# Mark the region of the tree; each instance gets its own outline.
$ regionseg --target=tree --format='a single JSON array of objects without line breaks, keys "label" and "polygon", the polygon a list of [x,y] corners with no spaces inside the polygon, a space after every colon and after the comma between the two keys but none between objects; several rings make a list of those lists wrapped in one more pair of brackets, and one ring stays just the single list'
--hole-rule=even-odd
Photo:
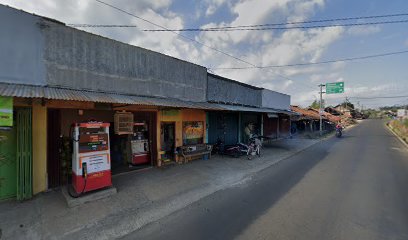
[{"label": "tree", "polygon": [[[308,107],[315,109],[319,109],[320,107],[320,101],[316,100],[312,101],[314,102]],[[324,98],[322,101],[322,108],[324,108],[325,104]]]},{"label": "tree", "polygon": [[355,109],[354,106],[355,105],[351,103],[347,100],[340,105],[345,108],[349,107],[351,109]]}]

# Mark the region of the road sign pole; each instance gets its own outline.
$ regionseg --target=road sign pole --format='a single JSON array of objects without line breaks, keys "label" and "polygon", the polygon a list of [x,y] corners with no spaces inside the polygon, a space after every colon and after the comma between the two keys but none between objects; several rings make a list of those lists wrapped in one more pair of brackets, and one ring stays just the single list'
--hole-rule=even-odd
[{"label": "road sign pole", "polygon": [[323,108],[322,99],[323,90],[322,88],[326,85],[321,84],[319,85],[320,89],[320,96],[319,111],[319,118],[320,122],[319,127],[319,133],[321,137],[322,135],[322,106]]}]

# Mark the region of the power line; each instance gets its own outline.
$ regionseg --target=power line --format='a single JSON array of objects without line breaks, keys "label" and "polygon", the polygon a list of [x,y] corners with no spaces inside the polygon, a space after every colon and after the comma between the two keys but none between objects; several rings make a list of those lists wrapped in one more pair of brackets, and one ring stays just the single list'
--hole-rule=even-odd
[{"label": "power line", "polygon": [[[351,96],[347,96],[346,98],[348,99],[363,100],[367,100],[384,99],[392,99],[403,98],[407,98],[408,96],[408,95],[396,95],[394,96],[379,96],[365,97]],[[343,97],[333,97],[335,98],[331,98],[328,100],[340,99],[345,98]]]},{"label": "power line", "polygon": [[210,29],[233,28],[247,28],[256,27],[273,26],[290,25],[299,24],[320,23],[324,22],[341,21],[357,20],[368,19],[380,18],[393,17],[408,16],[408,13],[400,13],[398,14],[379,15],[369,16],[352,17],[348,17],[329,19],[318,20],[302,21],[289,22],[281,23],[271,23],[265,24],[249,25],[229,26],[223,27],[219,27],[207,28]]},{"label": "power line", "polygon": [[[244,31],[255,31],[278,30],[305,29],[323,28],[344,27],[360,26],[373,25],[395,24],[398,23],[407,23],[408,19],[406,20],[382,21],[378,22],[358,23],[333,24],[327,25],[300,26],[278,27],[262,27],[240,28],[230,28],[224,27],[226,28],[200,28],[178,29],[139,29],[140,31],[147,32],[173,32],[171,31],[178,32],[221,32]],[[109,24],[66,24],[69,26],[79,28],[138,28],[138,25],[131,25]]]},{"label": "power line", "polygon": [[[233,55],[206,44],[203,43],[199,41],[184,35],[160,25],[131,13],[115,6],[100,0],[95,0],[95,1],[112,8],[123,13],[141,20],[148,23],[177,35],[185,39],[193,42],[200,45],[231,58],[249,65],[254,68],[259,68],[259,67],[252,63],[237,57]],[[283,75],[270,71],[270,72],[288,80],[294,81],[293,80]]]},{"label": "power line", "polygon": [[[278,65],[260,66],[257,68],[275,68],[290,67],[303,66],[316,65],[332,63],[350,61],[360,60],[388,56],[401,54],[408,53],[408,50],[403,50],[405,51],[390,52],[379,54],[370,55],[357,57],[343,58],[331,60],[322,61],[318,62],[300,63],[282,65]],[[226,69],[236,70],[251,69],[254,67],[224,67],[220,68],[212,68],[212,70],[228,70]]]},{"label": "power line", "polygon": [[121,12],[141,20],[145,22],[149,23],[155,26],[163,29],[173,33],[185,39],[193,42],[200,45],[208,48],[212,50],[227,56],[241,62],[245,63],[254,67],[257,67],[249,62],[234,56],[230,54],[220,50],[213,47],[200,42],[194,39],[181,34],[177,32],[160,25],[131,13],[112,5],[107,3],[100,0],[94,0],[96,1],[107,6],[117,10]]},{"label": "power line", "polygon": [[408,95],[401,95],[399,96],[385,96],[369,97],[351,97],[349,98],[358,99],[387,99],[400,98],[404,98],[408,97]]},{"label": "power line", "polygon": [[[395,17],[408,16],[408,13],[400,13],[398,14],[378,15],[370,16],[350,17],[329,19],[293,22],[275,23],[262,24],[250,25],[228,26],[220,27],[198,28],[174,29],[144,29],[141,31],[178,31],[176,32],[185,31],[217,31],[256,30],[270,30],[268,29],[282,30],[300,28],[319,28],[326,27],[349,26],[359,26],[363,25],[384,24],[406,22],[407,20],[384,21],[380,22],[362,23],[335,24],[328,25],[308,26],[277,27],[276,26],[296,25],[303,24],[318,23],[338,21],[345,21],[367,19],[373,19],[391,17]],[[68,26],[84,28],[98,28],[121,27],[126,28],[137,27],[137,25],[129,25],[107,24],[67,24]]]},{"label": "power line", "polygon": [[[277,30],[281,30],[304,29],[324,28],[343,27],[361,26],[372,25],[381,25],[388,24],[403,23],[407,23],[408,21],[408,20],[397,20],[393,21],[383,21],[379,22],[359,23],[336,24],[324,25],[302,26],[277,27],[266,27],[248,28],[216,29],[174,29],[171,31],[186,32],[222,32],[243,31],[256,31]],[[141,31],[148,32],[162,32],[167,31],[169,30],[151,29],[144,29]]]}]

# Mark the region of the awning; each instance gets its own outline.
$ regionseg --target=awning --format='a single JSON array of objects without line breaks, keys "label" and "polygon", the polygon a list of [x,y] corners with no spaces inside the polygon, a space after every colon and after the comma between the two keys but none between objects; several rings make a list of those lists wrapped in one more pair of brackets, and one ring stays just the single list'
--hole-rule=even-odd
[{"label": "awning", "polygon": [[4,96],[28,98],[38,98],[73,101],[81,101],[103,103],[110,103],[136,105],[140,105],[166,107],[183,108],[223,111],[254,112],[261,113],[286,114],[289,115],[297,114],[297,113],[287,110],[253,107],[203,102],[193,102],[170,98],[150,97],[112,93],[100,92],[85,90],[79,90],[57,87],[28,85],[4,83],[0,83],[0,96]]},{"label": "awning", "polygon": [[276,114],[296,115],[297,115],[297,113],[289,110],[275,109],[270,108],[252,107],[247,106],[231,105],[225,104],[209,103],[218,107],[216,108],[221,108],[227,111],[228,111],[250,112],[267,113]]},{"label": "awning", "polygon": [[0,96],[6,96],[28,98],[39,98],[59,100],[96,102],[99,103],[113,103],[120,104],[139,105],[160,106],[164,107],[185,108],[212,110],[225,110],[212,104],[205,102],[192,102],[175,99],[167,98],[149,97],[129,95],[110,93],[82,90],[78,90],[63,88],[43,86],[24,85],[18,84],[0,83]]},{"label": "awning", "polygon": [[276,109],[272,109],[278,113],[283,114],[294,116],[296,116],[300,115],[299,113],[289,110]]},{"label": "awning", "polygon": [[234,111],[245,112],[249,112],[268,113],[274,113],[276,112],[270,109],[261,108],[244,106],[234,105],[222,104],[210,103],[210,104],[222,109],[226,111]]}]

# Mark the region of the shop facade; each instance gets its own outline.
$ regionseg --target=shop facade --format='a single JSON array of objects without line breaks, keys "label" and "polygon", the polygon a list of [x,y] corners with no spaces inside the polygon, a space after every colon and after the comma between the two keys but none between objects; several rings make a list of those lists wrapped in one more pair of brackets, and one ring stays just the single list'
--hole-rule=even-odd
[{"label": "shop facade", "polygon": [[285,94],[278,93],[267,89],[256,87],[229,79],[212,74],[208,74],[207,98],[210,103],[218,105],[229,112],[209,112],[209,143],[214,143],[219,139],[228,144],[234,144],[238,142],[247,143],[250,137],[255,136],[263,136],[269,139],[286,138],[290,136],[290,118],[293,113],[290,109],[290,96]]},{"label": "shop facade", "polygon": [[228,145],[236,144],[239,140],[239,113],[237,112],[213,111],[208,112],[208,143],[213,144],[217,143],[219,140],[223,142]]},{"label": "shop facade", "polygon": [[[0,22],[13,23],[13,30],[0,46],[0,52],[12,52],[6,60],[0,60],[0,96],[12,100],[12,108],[2,112],[14,116],[11,126],[1,125],[0,146],[3,155],[0,159],[0,199],[11,197],[26,199],[37,193],[69,183],[72,178],[73,145],[91,152],[99,142],[91,142],[89,135],[79,140],[73,137],[73,125],[81,123],[102,123],[109,128],[108,137],[101,137],[104,147],[109,146],[108,161],[112,174],[139,168],[181,162],[180,149],[187,146],[194,150],[196,146],[214,142],[219,138],[228,143],[245,142],[252,134],[263,135],[263,114],[276,112],[273,107],[281,108],[277,99],[264,97],[264,89],[207,73],[207,68],[145,49],[133,46],[72,28],[62,23],[0,5]],[[0,24],[0,30],[7,31],[6,27]]]},{"label": "shop facade", "polygon": [[157,157],[159,165],[175,162],[180,162],[180,156],[177,154],[178,150],[181,146],[202,144],[206,143],[206,127],[207,123],[206,118],[206,113],[204,110],[194,109],[163,109],[158,112],[157,130],[157,138],[161,140],[157,142],[157,149],[159,149]]},{"label": "shop facade", "polygon": [[[46,168],[45,163],[42,161],[46,156],[44,149],[46,142],[45,129],[46,115],[45,108],[41,105],[39,101],[28,101],[19,98],[4,96],[0,96],[0,105],[2,122],[0,129],[0,200],[11,198],[15,198],[18,200],[30,199],[32,195],[46,190],[46,180],[45,182]],[[9,120],[4,123],[5,112],[8,113]],[[6,101],[8,106],[2,104]]]},{"label": "shop facade", "polygon": [[[48,118],[47,130],[48,136],[47,162],[48,182],[48,187],[53,188],[68,183],[71,177],[72,133],[72,127],[75,123],[90,122],[100,122],[109,123],[109,137],[111,164],[112,174],[120,173],[125,171],[147,167],[156,165],[157,146],[156,131],[157,107],[147,106],[128,107],[126,108],[105,103],[101,103],[70,101],[53,101],[46,102]],[[116,125],[123,124],[114,119],[117,114],[122,116],[126,116],[131,119],[130,126],[125,132],[119,132]]]},{"label": "shop facade", "polygon": [[275,113],[264,113],[263,116],[263,124],[264,136],[265,136],[271,139],[278,139],[280,134],[279,133],[279,115]]}]

